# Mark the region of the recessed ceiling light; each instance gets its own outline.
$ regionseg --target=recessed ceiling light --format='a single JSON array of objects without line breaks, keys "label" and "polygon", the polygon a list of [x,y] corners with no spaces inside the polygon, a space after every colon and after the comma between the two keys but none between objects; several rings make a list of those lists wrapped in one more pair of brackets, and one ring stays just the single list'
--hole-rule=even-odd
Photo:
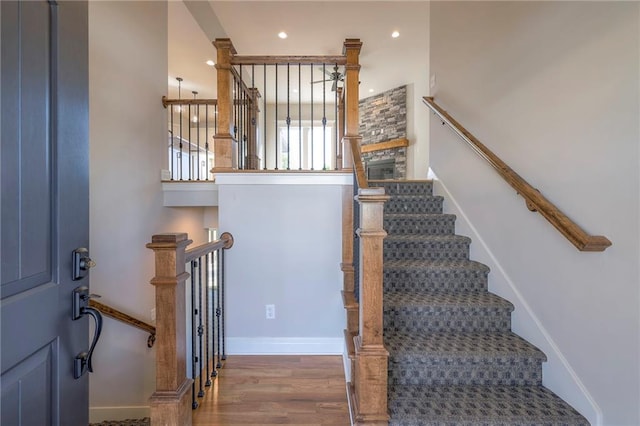
[{"label": "recessed ceiling light", "polygon": [[374,91],[374,89],[369,89],[369,93],[373,93]]},{"label": "recessed ceiling light", "polygon": [[400,34],[398,31],[393,31],[391,35],[393,39],[394,38],[398,38]]},{"label": "recessed ceiling light", "polygon": [[215,64],[216,63],[212,60],[208,60],[207,59],[206,64],[210,66],[214,66]]},{"label": "recessed ceiling light", "polygon": [[286,39],[288,36],[286,32],[283,31],[278,33],[278,37],[282,39]]}]

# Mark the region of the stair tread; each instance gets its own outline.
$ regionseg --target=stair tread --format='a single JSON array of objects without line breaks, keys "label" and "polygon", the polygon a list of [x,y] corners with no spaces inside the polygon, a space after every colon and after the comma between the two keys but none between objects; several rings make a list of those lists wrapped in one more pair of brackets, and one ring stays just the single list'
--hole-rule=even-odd
[{"label": "stair tread", "polygon": [[540,362],[546,361],[546,355],[535,346],[514,333],[508,332],[457,332],[415,333],[407,334],[400,332],[384,336],[385,344],[390,355],[389,362],[432,363],[438,359],[442,362],[449,362],[453,360],[465,363],[475,363],[497,358],[502,362],[517,358],[528,357]]},{"label": "stair tread", "polygon": [[415,219],[423,218],[428,219],[445,217],[452,218],[456,218],[456,215],[452,214],[440,213],[389,213],[384,215],[384,219],[394,219],[417,218]]},{"label": "stair tread", "polygon": [[432,235],[428,234],[390,234],[385,237],[385,241],[413,241],[438,242],[442,243],[444,242],[467,243],[471,243],[471,239],[465,236],[452,234],[436,234]]},{"label": "stair tread", "polygon": [[430,307],[435,310],[441,311],[457,311],[471,314],[481,310],[485,312],[489,310],[500,311],[512,311],[514,307],[510,302],[490,292],[453,292],[434,290],[427,290],[421,293],[403,292],[396,291],[384,293],[384,303],[385,311],[394,310],[410,310],[420,307]]},{"label": "stair tread", "polygon": [[406,200],[411,200],[409,201],[419,200],[430,201],[435,199],[440,200],[444,200],[443,196],[438,195],[416,194],[395,193],[385,194],[389,196],[391,200],[399,200],[397,201]]},{"label": "stair tread", "polygon": [[390,425],[399,426],[428,425],[525,425],[540,424],[589,425],[587,420],[568,404],[544,386],[476,385],[392,385],[389,389],[389,401]]},{"label": "stair tread", "polygon": [[467,259],[393,259],[384,261],[384,270],[404,270],[411,269],[415,270],[419,269],[442,273],[442,272],[459,270],[462,271],[478,271],[488,274],[490,271],[489,267],[479,262]]}]

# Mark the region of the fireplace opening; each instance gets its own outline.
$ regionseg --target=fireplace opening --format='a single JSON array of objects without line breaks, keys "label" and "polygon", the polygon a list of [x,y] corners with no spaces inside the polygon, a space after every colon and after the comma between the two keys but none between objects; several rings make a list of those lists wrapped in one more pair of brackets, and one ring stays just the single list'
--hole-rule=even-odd
[{"label": "fireplace opening", "polygon": [[396,178],[395,167],[395,159],[384,159],[386,160],[369,161],[366,165],[366,172],[368,180],[390,180]]}]

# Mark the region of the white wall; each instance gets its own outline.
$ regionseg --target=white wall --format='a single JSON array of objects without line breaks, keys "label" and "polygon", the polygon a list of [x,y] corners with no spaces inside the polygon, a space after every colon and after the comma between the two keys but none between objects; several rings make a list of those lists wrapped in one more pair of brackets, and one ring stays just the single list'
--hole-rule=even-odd
[{"label": "white wall", "polygon": [[[165,2],[89,2],[90,135],[90,218],[91,256],[98,263],[91,273],[91,291],[102,295],[101,301],[148,322],[154,302],[154,288],[148,283],[154,273],[152,252],[144,247],[154,233],[171,232],[187,232],[196,243],[202,243],[206,237],[203,228],[203,211],[198,208],[163,208],[159,169],[166,167],[167,117],[159,99],[167,90],[167,6]],[[155,387],[155,351],[146,347],[147,334],[115,321],[105,318],[102,338],[98,343],[93,363],[95,371],[90,377],[91,421],[148,416],[148,399]]]},{"label": "white wall", "polygon": [[[228,345],[228,353],[325,353],[342,354],[345,316],[341,298],[342,274],[340,270],[341,254],[341,186],[337,183],[350,181],[351,175],[318,176],[309,174],[302,177],[293,174],[279,175],[220,174],[216,177],[219,188],[219,223],[221,232],[232,232],[235,241],[233,248],[226,253],[226,310]],[[265,304],[275,304],[277,318],[270,320],[265,319]],[[317,184],[307,183],[299,179],[313,179]]]},{"label": "white wall", "polygon": [[460,230],[478,235],[472,246],[472,255],[492,266],[490,289],[511,299],[516,305],[513,328],[545,351],[550,359],[544,368],[544,383],[579,409],[595,425],[640,425],[639,212],[640,193],[639,170],[639,116],[640,3],[632,2],[435,2],[431,4],[431,72],[437,75],[436,100],[484,143],[588,232],[607,236],[614,244],[602,254],[579,252],[539,215],[526,210],[523,200],[447,128],[434,121],[431,128],[431,166],[458,205],[447,204],[467,217],[460,220]]},{"label": "white wall", "polygon": [[407,149],[407,179],[426,179],[429,165],[429,114],[421,99],[429,94],[429,77],[430,73],[429,56],[429,38],[430,2],[426,2],[423,6],[425,32],[418,35],[421,41],[412,53],[408,55],[412,65],[407,68],[407,81],[411,82],[407,86],[407,137],[410,143]]}]

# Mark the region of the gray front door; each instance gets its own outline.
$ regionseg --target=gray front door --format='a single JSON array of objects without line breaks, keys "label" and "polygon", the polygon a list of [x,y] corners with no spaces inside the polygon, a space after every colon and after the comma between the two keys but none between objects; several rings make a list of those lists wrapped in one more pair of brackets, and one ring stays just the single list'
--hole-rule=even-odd
[{"label": "gray front door", "polygon": [[74,357],[87,349],[89,337],[87,317],[72,321],[72,290],[88,283],[88,278],[72,281],[72,251],[80,247],[89,247],[88,210],[88,136],[87,3],[72,1],[1,1],[0,5],[1,27],[1,147],[0,155],[1,203],[0,223],[1,257],[0,281],[1,361],[1,424],[32,426],[50,425],[71,426],[88,425],[88,374],[74,380]]}]

